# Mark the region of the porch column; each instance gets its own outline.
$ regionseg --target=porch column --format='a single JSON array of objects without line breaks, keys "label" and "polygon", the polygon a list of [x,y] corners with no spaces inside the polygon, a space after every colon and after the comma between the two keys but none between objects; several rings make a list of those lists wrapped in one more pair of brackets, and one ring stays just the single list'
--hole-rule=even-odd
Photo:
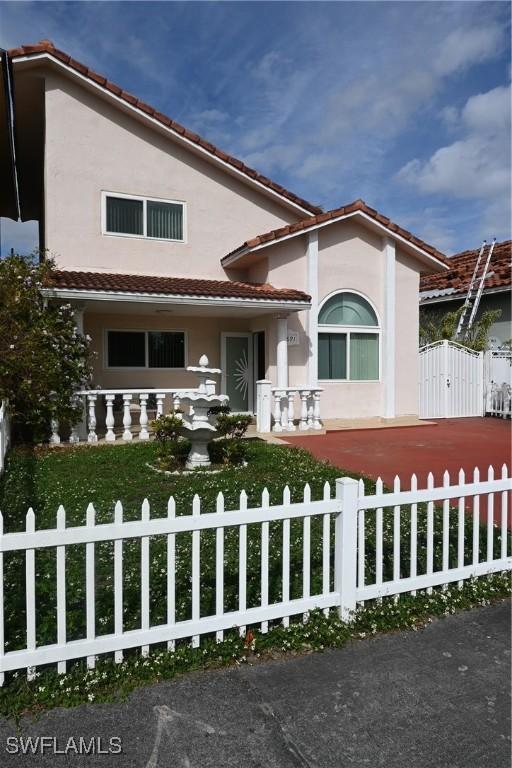
[{"label": "porch column", "polygon": [[395,242],[385,237],[383,247],[385,280],[384,281],[384,324],[382,360],[384,383],[384,418],[394,418],[396,414],[395,393],[396,361],[396,263]]},{"label": "porch column", "polygon": [[287,315],[279,315],[277,319],[277,388],[284,388],[288,387],[288,348],[287,337],[288,333],[287,324]]},{"label": "porch column", "polygon": [[309,354],[307,367],[308,373],[308,386],[312,388],[316,388],[318,384],[318,232],[314,231],[309,234],[308,239],[307,262],[307,291],[311,297],[311,307],[308,313]]}]

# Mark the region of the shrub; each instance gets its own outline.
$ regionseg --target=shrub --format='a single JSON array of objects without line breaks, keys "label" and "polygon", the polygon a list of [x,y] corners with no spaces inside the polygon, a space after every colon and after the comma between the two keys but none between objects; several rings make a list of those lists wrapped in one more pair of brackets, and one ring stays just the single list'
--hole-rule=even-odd
[{"label": "shrub", "polygon": [[223,439],[216,442],[214,451],[220,459],[220,463],[231,465],[240,465],[246,460],[247,454],[247,444],[242,439],[245,435],[249,426],[252,422],[252,416],[243,414],[233,414],[223,412],[218,415],[216,422],[218,430]]},{"label": "shrub", "polygon": [[179,430],[182,422],[181,411],[176,410],[166,415],[163,415],[153,421],[151,425],[158,445],[157,455],[161,468],[168,470],[178,469],[184,465],[190,449],[190,441],[181,435]]}]

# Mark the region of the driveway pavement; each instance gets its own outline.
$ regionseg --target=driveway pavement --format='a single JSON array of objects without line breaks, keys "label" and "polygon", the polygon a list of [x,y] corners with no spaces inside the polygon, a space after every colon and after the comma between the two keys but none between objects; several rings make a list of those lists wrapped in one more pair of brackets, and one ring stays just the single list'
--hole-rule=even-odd
[{"label": "driveway pavement", "polygon": [[[410,478],[413,473],[417,474],[419,487],[426,487],[427,473],[432,471],[437,484],[441,485],[444,471],[449,470],[453,482],[461,468],[465,471],[467,480],[472,479],[474,468],[479,467],[481,477],[486,479],[489,465],[494,467],[496,476],[500,476],[503,463],[507,464],[510,474],[512,433],[510,420],[491,418],[441,419],[430,426],[359,430],[332,431],[324,435],[314,436],[286,435],[285,442],[305,448],[318,458],[327,460],[342,469],[376,478],[380,475],[386,485],[392,486],[395,475],[399,474],[404,488],[409,488]],[[499,524],[501,517],[501,498],[495,498],[495,521]],[[485,519],[486,499],[481,498],[482,519]],[[509,503],[508,512],[509,528],[512,520],[512,509]]]},{"label": "driveway pavement", "polygon": [[125,704],[88,706],[46,713],[36,721],[22,721],[22,735],[57,737],[59,749],[70,739],[101,737],[104,750],[114,736],[122,740],[122,753],[90,756],[10,755],[5,752],[7,737],[16,735],[13,724],[0,720],[0,765],[4,768],[28,766],[101,766],[113,768],[335,768],[347,766],[376,768],[509,768],[510,745],[510,604],[506,602],[437,620],[423,630],[391,634],[354,642],[342,649],[237,668],[196,674],[136,690]]}]

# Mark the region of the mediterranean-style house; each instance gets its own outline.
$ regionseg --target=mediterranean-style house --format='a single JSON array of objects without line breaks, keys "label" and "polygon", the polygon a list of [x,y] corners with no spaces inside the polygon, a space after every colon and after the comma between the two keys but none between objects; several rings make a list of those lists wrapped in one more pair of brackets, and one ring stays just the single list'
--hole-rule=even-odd
[{"label": "mediterranean-style house", "polygon": [[[501,313],[489,329],[489,346],[494,349],[499,349],[509,345],[512,338],[512,240],[495,243],[493,250],[476,315],[477,321],[487,311],[497,311]],[[441,315],[459,309],[465,300],[480,250],[479,248],[456,254],[449,259],[449,270],[434,274],[422,275],[420,283],[420,305],[425,314],[432,317]]]},{"label": "mediterranean-style house", "polygon": [[420,276],[447,268],[444,255],[359,200],[325,213],[225,153],[56,48],[48,41],[9,50],[4,58],[4,81],[12,90],[12,105],[4,94],[0,117],[14,119],[15,163],[6,140],[1,148],[4,160],[10,160],[20,199],[17,215],[8,183],[0,195],[1,214],[40,221],[40,246],[55,257],[58,268],[47,291],[48,299],[71,302],[75,309],[79,329],[90,335],[96,355],[93,386],[114,393],[140,393],[195,386],[195,376],[186,369],[206,353],[212,366],[222,369],[221,391],[228,394],[234,411],[258,413],[261,431],[270,429],[269,397],[277,429],[294,428],[294,418],[301,417],[300,428],[319,426],[320,406],[322,419],[379,417],[388,419],[418,413],[418,296]]}]

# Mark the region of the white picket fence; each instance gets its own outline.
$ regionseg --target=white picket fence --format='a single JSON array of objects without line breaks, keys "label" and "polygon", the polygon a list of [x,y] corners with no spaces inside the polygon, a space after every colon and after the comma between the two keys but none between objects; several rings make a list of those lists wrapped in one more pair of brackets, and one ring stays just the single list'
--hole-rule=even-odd
[{"label": "white picket fence", "polygon": [[[402,490],[398,476],[392,492],[384,492],[381,479],[377,482],[375,494],[365,495],[363,482],[348,478],[337,479],[334,498],[327,482],[324,488],[323,499],[312,501],[309,485],[305,485],[302,502],[291,503],[289,487],[284,488],[282,504],[270,506],[268,490],[264,489],[259,507],[248,508],[246,492],[241,492],[238,509],[225,511],[223,494],[218,494],[216,512],[202,513],[199,496],[193,498],[192,514],[176,516],[175,500],[170,497],[166,517],[152,518],[148,501],[143,501],[141,520],[124,521],[121,502],[116,503],[113,522],[95,525],[95,509],[89,504],[85,526],[67,527],[64,507],[58,508],[56,529],[36,530],[36,516],[31,508],[26,515],[26,531],[3,534],[3,522],[0,515],[0,680],[3,685],[5,672],[24,669],[32,680],[37,666],[57,663],[59,672],[65,673],[67,661],[86,657],[88,668],[94,668],[98,654],[114,654],[115,661],[121,662],[126,649],[140,648],[145,657],[153,643],[166,643],[171,650],[178,639],[191,639],[193,648],[199,646],[201,636],[213,633],[222,641],[224,631],[236,627],[243,636],[248,625],[257,625],[266,633],[270,622],[280,619],[286,627],[291,616],[305,614],[314,609],[336,609],[345,621],[363,601],[424,589],[512,568],[512,559],[507,551],[508,494],[512,489],[506,466],[497,480],[491,467],[483,482],[476,469],[471,483],[466,481],[462,470],[453,486],[446,472],[441,487],[436,487],[431,473],[426,488],[418,489],[416,475],[412,476],[409,490]],[[20,650],[4,651],[4,614],[12,585],[4,583],[4,554],[15,552],[24,556],[26,580],[26,645]],[[56,644],[36,645],[37,606],[36,550],[56,549]],[[85,637],[67,641],[66,600],[67,547],[85,545]],[[113,591],[114,633],[101,635],[97,633],[95,553],[99,542],[113,542]],[[135,574],[140,584],[140,627],[126,631],[123,627],[124,541],[140,540],[140,567]],[[165,536],[166,556],[166,623],[150,625],[150,577],[151,537]],[[186,620],[176,620],[177,536],[191,534],[190,582],[191,588],[191,616]],[[215,607],[213,615],[201,615],[201,534],[215,530]],[[237,610],[225,611],[225,567],[225,529],[235,529],[238,560]],[[290,599],[290,526],[302,520],[302,597]],[[269,527],[277,522],[281,532],[279,542],[282,579],[277,602],[269,593],[269,561],[273,553]],[[312,521],[318,517],[321,546],[321,589],[313,595],[311,587]],[[260,574],[247,573],[248,526],[259,525]],[[435,569],[434,519],[442,520],[442,568]],[[456,564],[449,556],[450,513],[457,518],[457,549]],[[247,607],[247,587],[255,577],[259,580],[259,599],[256,607]],[[499,551],[495,551],[494,498],[501,500]],[[370,530],[374,531],[375,560],[369,570],[367,552]],[[392,553],[393,579],[384,579],[385,550]],[[480,496],[487,495],[487,525],[480,527]],[[426,515],[426,538],[418,533],[418,515]],[[411,546],[407,562],[400,550],[406,540]],[[401,531],[404,510],[409,517],[406,536]],[[391,528],[386,525],[385,509],[393,508]],[[486,541],[483,559],[481,555],[481,535]],[[424,572],[418,573],[418,562],[426,562]],[[465,558],[465,548],[470,547],[472,555]],[[456,500],[456,510],[450,509],[450,501]],[[425,502],[428,508],[417,510]],[[387,538],[391,530],[392,545]]]},{"label": "white picket fence", "polygon": [[10,420],[6,402],[2,401],[0,405],[0,476],[3,472],[5,467],[5,457],[10,444]]}]

